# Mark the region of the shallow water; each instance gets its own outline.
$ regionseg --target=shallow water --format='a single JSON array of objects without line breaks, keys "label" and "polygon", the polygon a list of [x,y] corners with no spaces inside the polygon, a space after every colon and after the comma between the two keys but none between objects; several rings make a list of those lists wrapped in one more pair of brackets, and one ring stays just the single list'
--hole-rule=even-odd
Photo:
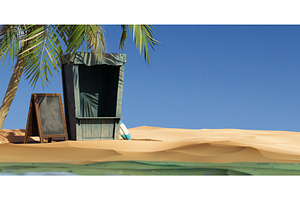
[{"label": "shallow water", "polygon": [[101,162],[89,164],[50,163],[0,163],[0,176],[18,175],[33,176],[63,176],[86,175],[106,175],[110,176],[115,175],[300,175],[300,164],[296,163],[257,163],[253,162],[245,163],[247,162],[237,163],[210,163],[188,162],[167,162],[137,161],[116,161],[114,162]]},{"label": "shallow water", "polygon": [[55,175],[64,176],[70,176],[68,175],[75,176],[73,175],[77,176],[76,174],[64,172],[28,172],[23,174],[7,173],[0,173],[0,176],[10,176],[14,175],[31,176],[33,175],[34,177],[34,175],[39,176],[47,176],[51,175],[51,176]]}]

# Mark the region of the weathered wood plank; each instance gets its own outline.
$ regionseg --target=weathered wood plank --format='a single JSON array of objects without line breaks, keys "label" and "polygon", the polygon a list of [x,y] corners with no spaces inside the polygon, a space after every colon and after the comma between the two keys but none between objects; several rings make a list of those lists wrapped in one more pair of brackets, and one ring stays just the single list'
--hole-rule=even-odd
[{"label": "weathered wood plank", "polygon": [[92,120],[85,120],[84,125],[85,129],[84,127],[84,131],[83,135],[84,133],[84,138],[92,138],[92,134],[93,128],[94,125]]},{"label": "weathered wood plank", "polygon": [[109,130],[108,128],[109,138],[110,136],[113,140],[114,138],[114,128],[115,124],[114,123],[115,120],[109,120],[109,128],[108,126]]},{"label": "weathered wood plank", "polygon": [[119,72],[118,87],[117,103],[116,108],[116,117],[121,117],[121,113],[122,101],[123,90],[124,76],[124,66],[123,64],[120,68]]},{"label": "weathered wood plank", "polygon": [[99,138],[101,135],[101,129],[102,123],[101,125],[101,120],[95,120],[95,123],[93,123],[92,127],[93,125],[92,138]]},{"label": "weathered wood plank", "polygon": [[82,134],[81,127],[81,126],[77,121],[76,126],[76,140],[78,141],[82,141],[82,135],[81,132]]},{"label": "weathered wood plank", "polygon": [[[79,72],[78,65],[73,65],[73,83],[74,93],[75,111],[75,116],[80,116],[80,105],[79,82]],[[76,125],[76,140],[82,140],[82,128],[80,124],[82,122],[79,120],[77,120]]]},{"label": "weathered wood plank", "polygon": [[112,137],[110,131],[109,133],[110,129],[110,124],[111,126],[110,121],[111,120],[102,120],[103,125],[102,123],[103,129],[102,137],[107,138]]},{"label": "weathered wood plank", "polygon": [[114,133],[113,138],[116,140],[120,139],[119,138],[120,124],[120,120],[114,120],[114,128],[113,126],[114,130]]},{"label": "weathered wood plank", "polygon": [[76,125],[75,110],[74,91],[73,72],[73,65],[71,64],[66,64],[62,66],[62,73],[63,93],[64,101],[65,113],[67,130],[69,139],[72,140],[76,140]]}]

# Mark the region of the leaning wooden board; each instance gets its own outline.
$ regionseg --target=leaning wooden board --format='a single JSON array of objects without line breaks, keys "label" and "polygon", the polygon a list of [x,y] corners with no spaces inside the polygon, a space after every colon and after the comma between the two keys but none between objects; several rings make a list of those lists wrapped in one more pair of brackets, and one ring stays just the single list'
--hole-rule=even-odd
[{"label": "leaning wooden board", "polygon": [[68,137],[62,102],[61,94],[50,94],[36,93],[31,95],[29,110],[27,121],[25,138],[24,143],[28,143],[28,138],[32,136],[40,136],[40,142],[43,143],[44,139],[48,139],[48,143],[53,139],[51,138],[63,137],[68,141]]}]

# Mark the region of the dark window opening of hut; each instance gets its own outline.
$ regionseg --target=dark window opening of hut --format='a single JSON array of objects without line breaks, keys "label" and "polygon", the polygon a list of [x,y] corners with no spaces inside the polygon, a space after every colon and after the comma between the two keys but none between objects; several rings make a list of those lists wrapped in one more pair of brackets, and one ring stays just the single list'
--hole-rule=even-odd
[{"label": "dark window opening of hut", "polygon": [[116,110],[118,82],[118,78],[120,67],[103,65],[102,66],[88,67],[80,65],[79,68],[79,78],[80,86],[79,84],[80,96],[80,117],[114,117],[116,114]]}]

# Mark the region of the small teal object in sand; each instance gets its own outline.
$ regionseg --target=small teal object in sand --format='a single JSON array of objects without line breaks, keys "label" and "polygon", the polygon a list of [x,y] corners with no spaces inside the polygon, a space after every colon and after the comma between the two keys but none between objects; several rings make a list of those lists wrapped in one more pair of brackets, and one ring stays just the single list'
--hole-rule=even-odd
[{"label": "small teal object in sand", "polygon": [[125,140],[131,140],[131,137],[129,132],[124,123],[121,121],[120,126],[120,133],[121,137]]}]

